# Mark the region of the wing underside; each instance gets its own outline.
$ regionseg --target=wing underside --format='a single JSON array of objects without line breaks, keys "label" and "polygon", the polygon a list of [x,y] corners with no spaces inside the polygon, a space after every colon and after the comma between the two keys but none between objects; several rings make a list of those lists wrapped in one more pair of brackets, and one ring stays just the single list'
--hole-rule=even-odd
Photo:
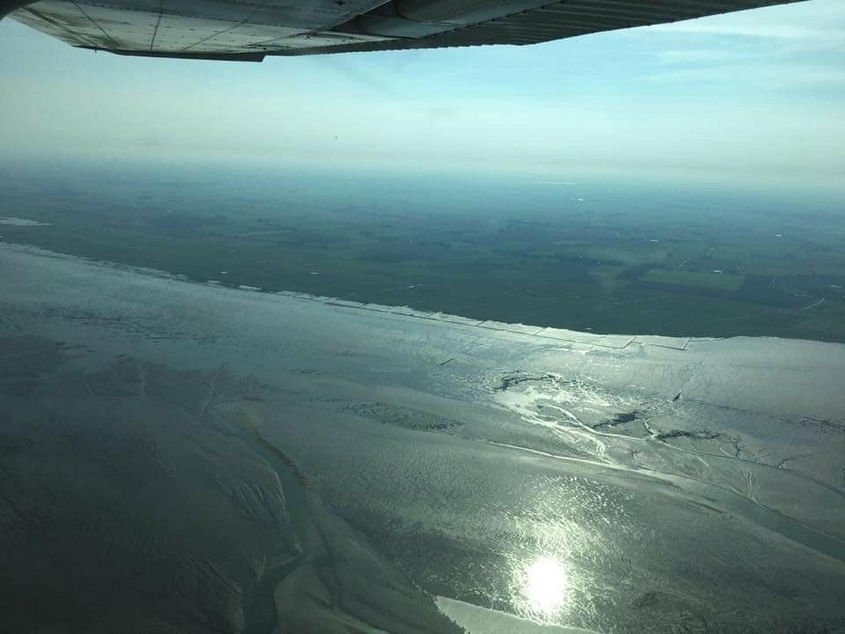
[{"label": "wing underside", "polygon": [[124,54],[163,57],[259,61],[267,55],[293,55],[502,44],[524,45],[603,31],[662,23],[788,2],[797,0],[566,0],[551,3],[547,0],[336,0],[92,0],[42,0],[11,11],[12,18],[75,46]]}]

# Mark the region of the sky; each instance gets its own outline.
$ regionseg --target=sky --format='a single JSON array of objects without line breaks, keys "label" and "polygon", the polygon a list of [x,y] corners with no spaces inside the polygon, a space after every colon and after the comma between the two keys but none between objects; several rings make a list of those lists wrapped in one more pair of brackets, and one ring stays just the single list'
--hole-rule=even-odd
[{"label": "sky", "polygon": [[663,25],[596,34],[525,47],[507,46],[266,59],[262,64],[134,58],[76,49],[8,19],[0,24],[0,158],[54,156],[154,160],[220,160],[245,164],[299,161],[320,165],[379,165],[533,171],[556,174],[578,169],[687,175],[714,174],[740,179],[842,182],[845,171],[845,4],[842,0],[809,1]]}]

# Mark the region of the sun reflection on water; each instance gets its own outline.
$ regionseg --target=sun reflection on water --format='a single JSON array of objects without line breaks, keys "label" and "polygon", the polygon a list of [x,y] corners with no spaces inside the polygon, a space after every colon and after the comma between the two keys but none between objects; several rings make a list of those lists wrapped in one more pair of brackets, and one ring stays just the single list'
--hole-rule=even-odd
[{"label": "sun reflection on water", "polygon": [[534,560],[523,571],[521,582],[521,590],[530,613],[536,618],[544,620],[552,619],[562,608],[566,603],[569,584],[569,578],[565,565],[555,557],[544,556]]}]

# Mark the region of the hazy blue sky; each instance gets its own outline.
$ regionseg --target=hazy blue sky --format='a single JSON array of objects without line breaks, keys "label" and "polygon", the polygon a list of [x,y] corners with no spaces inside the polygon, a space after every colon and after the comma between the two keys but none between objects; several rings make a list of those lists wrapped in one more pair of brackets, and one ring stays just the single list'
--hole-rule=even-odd
[{"label": "hazy blue sky", "polygon": [[305,159],[333,164],[374,162],[459,165],[565,171],[575,166],[686,172],[717,171],[749,178],[772,176],[835,181],[845,173],[845,2],[841,0],[811,1],[667,25],[593,35],[529,47],[495,47],[268,59],[262,64],[185,61],[133,58],[75,49],[10,20],[0,22],[0,152],[7,156],[50,153],[140,157],[205,157],[263,161]]}]

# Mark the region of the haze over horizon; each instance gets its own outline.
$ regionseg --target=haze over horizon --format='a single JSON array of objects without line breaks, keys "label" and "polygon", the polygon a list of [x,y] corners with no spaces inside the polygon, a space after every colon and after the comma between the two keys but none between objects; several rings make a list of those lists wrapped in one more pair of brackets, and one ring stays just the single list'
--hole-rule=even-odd
[{"label": "haze over horizon", "polygon": [[845,70],[845,5],[835,0],[815,0],[665,25],[597,34],[528,47],[485,47],[267,59],[261,64],[131,58],[73,48],[8,19],[0,23],[0,110],[0,158],[59,156],[98,158],[227,160],[234,163],[315,162],[328,166],[373,164],[551,171],[569,168],[640,170],[685,176],[715,172],[751,180],[770,179],[836,183],[845,169]]}]

